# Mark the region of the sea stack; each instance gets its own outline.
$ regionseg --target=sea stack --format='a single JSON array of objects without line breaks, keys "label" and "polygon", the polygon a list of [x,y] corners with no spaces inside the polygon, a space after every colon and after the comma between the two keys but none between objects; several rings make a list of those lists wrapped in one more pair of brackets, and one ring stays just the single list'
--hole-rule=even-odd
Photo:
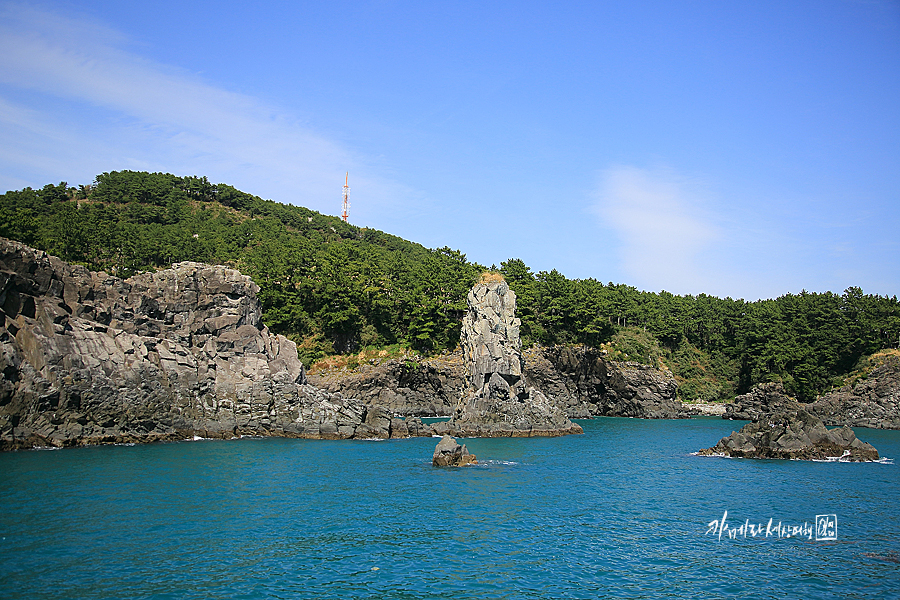
[{"label": "sea stack", "polygon": [[519,334],[520,320],[515,317],[516,297],[505,281],[499,279],[478,284],[468,293],[468,311],[462,322],[461,340],[467,381],[450,421],[434,428],[439,433],[448,433],[468,437],[516,437],[553,436],[582,433],[582,428],[569,420],[563,411],[538,390],[527,385],[523,376],[524,364]]}]

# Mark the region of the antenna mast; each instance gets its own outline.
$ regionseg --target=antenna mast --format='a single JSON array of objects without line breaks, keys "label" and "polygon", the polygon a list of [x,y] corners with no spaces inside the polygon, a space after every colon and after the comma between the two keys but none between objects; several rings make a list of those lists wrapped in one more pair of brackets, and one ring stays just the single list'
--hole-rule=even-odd
[{"label": "antenna mast", "polygon": [[349,178],[349,172],[347,172],[345,176],[345,184],[343,187],[343,194],[342,211],[341,215],[342,219],[346,222],[348,221],[349,211],[349,191],[350,189],[348,184]]}]

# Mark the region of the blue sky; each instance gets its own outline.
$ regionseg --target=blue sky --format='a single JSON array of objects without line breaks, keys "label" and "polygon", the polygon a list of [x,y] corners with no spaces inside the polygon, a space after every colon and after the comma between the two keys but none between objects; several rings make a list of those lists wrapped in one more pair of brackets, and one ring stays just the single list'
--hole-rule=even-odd
[{"label": "blue sky", "polygon": [[201,175],[263,197],[338,215],[345,171],[350,171],[351,223],[383,230],[432,247],[451,246],[485,266],[520,257],[535,271],[557,269],[568,277],[625,283],[645,290],[754,299],[808,290],[841,292],[851,284],[877,294],[900,294],[900,3],[896,0],[834,0],[758,2],[305,2],[61,1],[0,3],[0,190],[90,182],[99,172],[130,169]]}]

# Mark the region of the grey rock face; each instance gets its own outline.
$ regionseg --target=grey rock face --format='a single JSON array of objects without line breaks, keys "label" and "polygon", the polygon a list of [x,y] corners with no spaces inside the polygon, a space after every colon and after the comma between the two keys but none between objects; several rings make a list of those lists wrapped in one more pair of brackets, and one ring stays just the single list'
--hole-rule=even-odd
[{"label": "grey rock face", "polygon": [[781,383],[773,382],[758,385],[745,394],[736,397],[734,402],[726,405],[725,412],[722,416],[723,419],[731,419],[757,421],[766,415],[779,412],[800,410],[801,406],[794,398],[787,396]]},{"label": "grey rock face", "polygon": [[900,360],[894,356],[886,358],[883,364],[873,370],[866,379],[855,384],[821,396],[807,406],[808,410],[820,417],[826,425],[848,425],[852,427],[863,427],[883,429],[900,429]]},{"label": "grey rock face", "polygon": [[467,464],[477,464],[477,457],[469,452],[465,445],[458,444],[457,440],[448,435],[444,435],[437,445],[433,454],[433,466],[443,467],[444,466],[464,466]]},{"label": "grey rock face", "polygon": [[[674,418],[684,416],[690,411],[676,400],[677,386],[672,373],[636,363],[608,361],[599,350],[587,347],[553,346],[531,348],[523,351],[525,385],[538,389],[570,418],[588,418],[596,416],[626,416],[640,418]],[[308,377],[309,382],[329,392],[359,399],[368,406],[383,406],[395,415],[430,417],[451,415],[461,394],[467,389],[468,378],[461,352],[420,361],[415,365],[394,359],[377,365],[363,365],[353,371],[317,373]]]},{"label": "grey rock face", "polygon": [[360,403],[307,385],[294,343],[279,335],[271,335],[261,322],[256,284],[231,268],[183,262],[161,272],[141,274],[125,280],[73,266],[21,244],[0,237],[0,449],[179,439],[192,436],[229,437],[247,434],[346,439],[358,435],[388,438],[391,425]]},{"label": "grey rock face", "polygon": [[584,418],[596,416],[624,416],[640,418],[675,418],[686,415],[682,403],[676,400],[677,384],[672,373],[637,363],[608,361],[598,349],[584,347],[555,346],[528,350],[525,374],[530,384],[544,391],[559,402],[570,418]]},{"label": "grey rock face", "polygon": [[429,417],[450,416],[461,391],[465,385],[465,371],[460,354],[423,360],[416,363],[400,360],[391,360],[375,365],[363,365],[354,371],[341,373],[319,373],[309,376],[309,382],[331,393],[339,393],[346,397],[357,398],[368,406],[378,406],[386,408],[394,415]]},{"label": "grey rock face", "polygon": [[450,422],[444,425],[459,435],[472,437],[510,436],[521,437],[559,435],[582,432],[581,427],[571,422],[557,405],[539,391],[527,385],[523,375],[524,363],[519,335],[519,319],[515,317],[515,295],[504,281],[476,285],[468,294],[468,311],[463,320],[461,338],[468,385],[461,396]]},{"label": "grey rock face", "polygon": [[869,444],[857,439],[853,430],[846,426],[839,429],[828,430],[820,419],[802,409],[784,410],[761,415],[759,420],[744,426],[741,430],[721,439],[716,446],[699,451],[700,455],[724,455],[734,457],[815,460],[840,459],[850,461],[878,460],[878,452]]}]

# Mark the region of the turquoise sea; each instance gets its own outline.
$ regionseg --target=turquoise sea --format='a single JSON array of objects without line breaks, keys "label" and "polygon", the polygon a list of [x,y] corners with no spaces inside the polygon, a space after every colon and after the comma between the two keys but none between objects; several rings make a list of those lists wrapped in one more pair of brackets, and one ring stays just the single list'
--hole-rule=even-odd
[{"label": "turquoise sea", "polygon": [[[481,464],[460,469],[432,468],[430,461],[436,438],[380,441],[317,441],[268,438],[0,453],[0,597],[36,599],[103,598],[672,598],[900,598],[900,464],[739,460],[691,455],[743,424],[710,418],[670,421],[605,418],[581,422],[585,435],[543,439],[465,439]],[[860,430],[856,433],[890,459],[900,458],[900,431]],[[817,515],[828,515],[819,536],[836,539],[815,539]],[[798,527],[797,537],[784,537],[785,527]]]}]

